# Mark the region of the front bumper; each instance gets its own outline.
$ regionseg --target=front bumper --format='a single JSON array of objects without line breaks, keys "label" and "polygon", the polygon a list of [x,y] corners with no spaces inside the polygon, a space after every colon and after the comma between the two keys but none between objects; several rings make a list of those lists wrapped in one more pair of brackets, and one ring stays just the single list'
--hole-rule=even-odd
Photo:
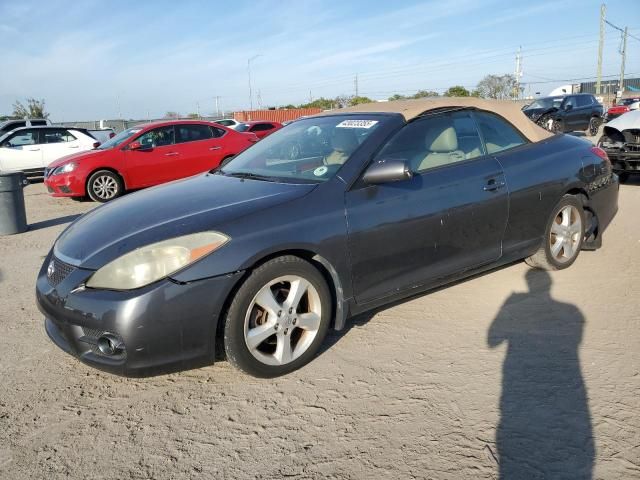
[{"label": "front bumper", "polygon": [[[130,291],[116,291],[89,289],[82,287],[93,271],[68,266],[56,260],[56,266],[64,271],[64,275],[53,276],[51,281],[46,272],[53,255],[49,254],[38,276],[36,287],[37,306],[45,316],[45,329],[50,339],[63,350],[89,365],[114,374],[126,376],[146,376],[199,367],[213,363],[217,323],[229,293],[241,276],[240,272],[182,284],[166,278],[148,286]],[[107,333],[111,334],[122,340],[124,350],[114,355],[104,355],[97,347],[97,339]]]},{"label": "front bumper", "polygon": [[627,143],[622,145],[619,147],[609,147],[601,146],[608,156],[612,164],[613,170],[617,172],[640,173],[640,144],[631,144]]},{"label": "front bumper", "polygon": [[55,197],[63,197],[84,196],[86,195],[86,191],[84,179],[78,177],[72,173],[49,176],[47,171],[45,169],[45,178],[44,182],[48,192]]}]

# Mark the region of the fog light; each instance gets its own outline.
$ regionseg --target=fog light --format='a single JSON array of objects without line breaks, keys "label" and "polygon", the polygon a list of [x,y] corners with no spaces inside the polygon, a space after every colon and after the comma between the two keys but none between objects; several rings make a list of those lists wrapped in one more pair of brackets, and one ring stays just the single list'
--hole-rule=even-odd
[{"label": "fog light", "polygon": [[97,346],[100,352],[105,355],[110,356],[121,354],[124,350],[124,344],[119,338],[112,334],[107,333],[98,338],[97,342]]}]

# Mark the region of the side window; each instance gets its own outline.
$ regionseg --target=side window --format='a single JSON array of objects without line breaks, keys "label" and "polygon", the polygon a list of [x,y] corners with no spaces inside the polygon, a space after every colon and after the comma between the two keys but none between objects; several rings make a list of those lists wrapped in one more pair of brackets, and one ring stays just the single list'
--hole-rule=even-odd
[{"label": "side window", "polygon": [[19,147],[29,145],[33,145],[38,144],[38,130],[23,130],[13,134],[3,143],[2,147]]},{"label": "side window", "polygon": [[212,132],[212,137],[215,138],[219,138],[223,136],[226,132],[226,131],[220,128],[214,127],[210,127]]},{"label": "side window", "polygon": [[413,171],[420,172],[433,168],[471,159],[484,155],[482,144],[473,119],[467,111],[442,114],[421,119],[410,123],[394,136],[379,154],[377,158],[396,158],[408,161]]},{"label": "side window", "polygon": [[578,107],[582,107],[591,105],[591,100],[590,96],[586,95],[576,96],[577,101],[577,105]]},{"label": "side window", "polygon": [[64,129],[47,129],[41,131],[41,143],[48,144],[70,142],[77,140],[68,130]]},{"label": "side window", "polygon": [[493,154],[513,148],[526,143],[528,141],[522,136],[518,130],[506,121],[497,115],[485,112],[475,112],[474,114],[485,143],[486,149],[489,154]]},{"label": "side window", "polygon": [[171,126],[162,127],[151,130],[138,137],[137,141],[141,144],[143,148],[151,148],[164,146],[174,144],[174,128],[172,124]]},{"label": "side window", "polygon": [[47,125],[47,124],[46,120],[33,120],[30,122],[32,126],[43,126]]},{"label": "side window", "polygon": [[183,125],[175,125],[176,135],[175,143],[183,143],[204,140],[212,138],[212,133],[210,128],[208,125],[188,124]]},{"label": "side window", "polygon": [[269,130],[273,128],[273,124],[263,123],[259,123],[261,124],[256,124],[250,128],[251,133],[252,132],[265,131]]},{"label": "side window", "polygon": [[576,97],[574,96],[570,96],[566,98],[563,104],[563,108],[566,109],[566,107],[570,105],[574,108],[576,108],[577,104]]}]

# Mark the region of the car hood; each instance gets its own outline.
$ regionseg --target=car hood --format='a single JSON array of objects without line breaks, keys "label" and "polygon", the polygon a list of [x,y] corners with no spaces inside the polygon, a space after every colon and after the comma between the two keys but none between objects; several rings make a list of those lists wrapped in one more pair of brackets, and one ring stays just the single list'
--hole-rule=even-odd
[{"label": "car hood", "polygon": [[141,246],[192,233],[220,228],[224,222],[301,197],[315,188],[316,184],[288,184],[236,178],[215,174],[204,174],[131,194],[101,206],[80,217],[61,234],[54,247],[54,254],[62,261],[88,269],[98,269],[110,261]]},{"label": "car hood", "polygon": [[60,158],[52,162],[48,166],[48,168],[54,168],[64,164],[70,161],[81,161],[85,159],[97,159],[103,156],[107,156],[112,152],[109,150],[103,150],[93,149],[95,150],[84,151],[71,154]]},{"label": "car hood", "polygon": [[530,118],[536,118],[546,113],[552,112],[558,110],[554,108],[547,108],[549,109],[541,108],[529,108],[531,109],[526,109],[522,112]]},{"label": "car hood", "polygon": [[633,110],[622,115],[607,123],[606,127],[615,129],[622,133],[623,130],[634,129],[640,129],[640,110]]}]

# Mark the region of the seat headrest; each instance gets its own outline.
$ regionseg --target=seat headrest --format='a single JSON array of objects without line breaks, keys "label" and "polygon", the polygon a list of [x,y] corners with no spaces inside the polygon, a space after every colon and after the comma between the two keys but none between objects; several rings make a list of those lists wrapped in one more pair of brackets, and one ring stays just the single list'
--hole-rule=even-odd
[{"label": "seat headrest", "polygon": [[354,130],[347,128],[335,128],[332,138],[331,142],[334,149],[340,151],[350,153],[354,151],[359,144]]},{"label": "seat headrest", "polygon": [[432,152],[450,152],[458,149],[458,142],[456,132],[449,122],[433,122],[435,123],[429,130],[425,138],[426,148]]}]

